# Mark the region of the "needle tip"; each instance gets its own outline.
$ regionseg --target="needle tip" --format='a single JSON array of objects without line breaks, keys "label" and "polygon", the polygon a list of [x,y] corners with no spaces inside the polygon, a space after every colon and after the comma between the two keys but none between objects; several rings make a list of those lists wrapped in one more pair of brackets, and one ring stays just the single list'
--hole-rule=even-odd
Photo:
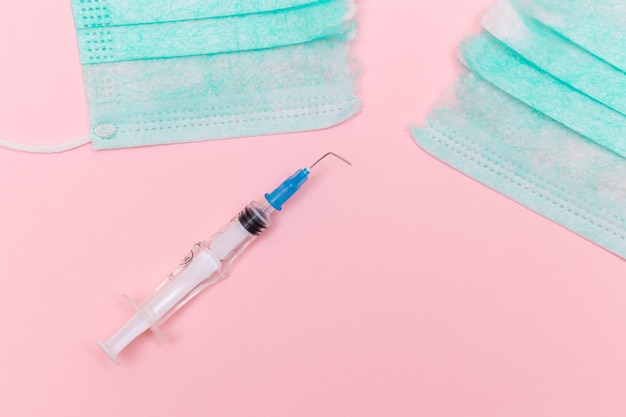
[{"label": "needle tip", "polygon": [[352,163],[346,159],[332,152],[328,152],[320,158],[314,163],[310,166],[309,170],[311,170],[318,164],[327,157],[329,156],[333,156],[347,164],[347,165],[352,166]]}]

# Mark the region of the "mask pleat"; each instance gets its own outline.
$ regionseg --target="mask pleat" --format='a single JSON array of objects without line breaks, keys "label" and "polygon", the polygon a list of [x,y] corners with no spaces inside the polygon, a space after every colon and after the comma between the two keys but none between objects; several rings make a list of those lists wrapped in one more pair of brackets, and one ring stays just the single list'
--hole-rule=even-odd
[{"label": "mask pleat", "polygon": [[351,26],[346,19],[351,8],[348,2],[341,0],[335,0],[304,7],[238,16],[160,23],[81,29],[77,31],[82,64],[94,64],[123,61],[201,55],[271,48],[307,42],[340,35],[350,30]]},{"label": "mask pleat", "polygon": [[528,15],[541,22],[570,41],[585,49],[594,55],[626,72],[626,49],[624,45],[626,41],[626,5],[623,0],[603,0],[599,1],[579,0],[514,0],[510,2]]},{"label": "mask pleat", "polygon": [[241,0],[235,1],[213,0],[179,0],[167,2],[156,0],[72,0],[76,26],[79,29],[170,22],[242,15],[294,8],[322,2],[328,0]]}]

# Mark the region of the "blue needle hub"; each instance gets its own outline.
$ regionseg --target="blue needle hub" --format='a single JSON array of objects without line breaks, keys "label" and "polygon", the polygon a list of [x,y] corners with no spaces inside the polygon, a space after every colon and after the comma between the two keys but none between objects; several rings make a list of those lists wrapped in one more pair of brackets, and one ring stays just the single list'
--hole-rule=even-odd
[{"label": "blue needle hub", "polygon": [[293,175],[286,180],[277,188],[271,193],[265,194],[265,197],[269,204],[276,210],[281,211],[283,204],[291,198],[301,187],[308,179],[310,173],[309,169],[305,168],[299,170]]}]

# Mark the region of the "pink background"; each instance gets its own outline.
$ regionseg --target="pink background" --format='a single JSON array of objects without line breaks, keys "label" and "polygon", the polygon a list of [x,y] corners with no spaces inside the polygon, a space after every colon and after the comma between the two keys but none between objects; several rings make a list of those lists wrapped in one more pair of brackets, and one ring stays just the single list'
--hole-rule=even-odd
[{"label": "pink background", "polygon": [[[364,68],[359,92],[365,102],[361,115],[338,127],[320,132],[102,152],[86,147],[62,155],[40,156],[0,150],[0,263],[2,270],[0,300],[0,416],[276,416],[624,416],[626,412],[626,270],[622,260],[446,167],[420,150],[409,136],[408,124],[422,122],[432,104],[458,72],[454,50],[463,37],[476,30],[478,19],[491,0],[371,1],[360,2],[361,30],[355,48]],[[0,136],[31,143],[57,143],[84,134],[89,127],[69,0],[0,2]],[[246,253],[225,282],[200,296],[163,327],[173,342],[164,346],[152,335],[144,335],[121,355],[122,366],[116,367],[98,349],[92,339],[109,337],[131,314],[119,295],[125,291],[138,299],[148,294],[197,241],[208,237],[244,205],[330,149],[352,159],[354,168],[328,162],[276,219],[274,227]]]}]

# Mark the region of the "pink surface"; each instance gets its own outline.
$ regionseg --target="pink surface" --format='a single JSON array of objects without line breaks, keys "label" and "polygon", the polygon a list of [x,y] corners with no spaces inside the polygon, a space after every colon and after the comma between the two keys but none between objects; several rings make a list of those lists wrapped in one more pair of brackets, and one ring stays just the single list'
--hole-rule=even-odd
[{"label": "pink surface", "polygon": [[[625,262],[439,163],[420,150],[409,137],[408,122],[419,122],[458,71],[454,56],[457,43],[474,29],[489,0],[443,0],[435,2],[367,1],[360,3],[361,30],[355,47],[363,68],[360,94],[365,102],[362,114],[337,128],[311,133],[101,152],[86,147],[58,156],[39,156],[0,150],[0,257],[2,269],[0,364],[0,416],[290,416],[623,416],[626,412],[626,302]],[[87,132],[87,114],[68,0],[0,2],[0,135],[34,143],[56,143]],[[98,349],[92,339],[107,337],[131,315],[119,294],[143,297],[181,260],[193,243],[207,237],[247,203],[329,149],[351,158],[354,169],[328,162],[278,218],[273,228],[247,252],[224,283],[201,295],[163,327],[173,342],[164,346],[152,335],[144,335],[121,355],[122,366],[116,367]]]}]

